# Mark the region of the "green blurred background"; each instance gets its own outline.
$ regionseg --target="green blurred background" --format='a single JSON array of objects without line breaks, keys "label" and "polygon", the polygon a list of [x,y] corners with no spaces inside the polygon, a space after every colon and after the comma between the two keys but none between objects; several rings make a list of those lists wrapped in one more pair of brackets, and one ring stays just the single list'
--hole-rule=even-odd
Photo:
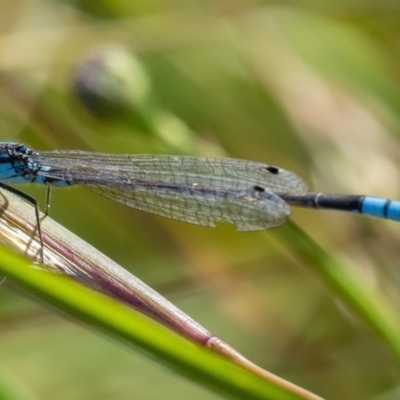
[{"label": "green blurred background", "polygon": [[[3,141],[21,141],[36,149],[74,149],[126,153],[174,153],[213,156],[224,155],[275,164],[301,175],[312,190],[400,198],[400,4],[393,1],[286,2],[258,1],[86,1],[2,0],[0,18],[0,128]],[[330,399],[396,399],[400,397],[399,362],[388,347],[337,297],[318,272],[318,266],[292,254],[293,239],[288,228],[257,233],[237,233],[233,226],[221,224],[215,229],[192,226],[142,213],[104,199],[83,188],[53,190],[50,216],[121,264],[258,365]],[[65,400],[96,399],[218,399],[217,395],[178,376],[153,361],[71,321],[4,285],[0,286],[0,361],[4,374],[32,398]],[[400,308],[399,224],[351,214],[295,209],[291,218],[337,260],[346,260],[361,283],[382,295],[394,308]],[[23,189],[44,204],[44,189],[27,187]],[[96,95],[86,93],[87,83]]]}]

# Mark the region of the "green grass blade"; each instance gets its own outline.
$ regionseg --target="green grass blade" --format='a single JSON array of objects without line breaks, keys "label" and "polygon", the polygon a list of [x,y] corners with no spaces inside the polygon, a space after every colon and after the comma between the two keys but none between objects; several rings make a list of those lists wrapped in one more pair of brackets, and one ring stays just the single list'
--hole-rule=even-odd
[{"label": "green grass blade", "polygon": [[98,293],[92,291],[74,282],[70,279],[50,273],[33,269],[25,259],[3,249],[0,259],[0,271],[8,276],[11,281],[17,283],[19,287],[85,323],[100,330],[121,342],[145,352],[181,374],[230,398],[263,399],[296,399],[301,398],[250,373],[224,360],[207,350],[195,346],[167,329],[119,303]]}]

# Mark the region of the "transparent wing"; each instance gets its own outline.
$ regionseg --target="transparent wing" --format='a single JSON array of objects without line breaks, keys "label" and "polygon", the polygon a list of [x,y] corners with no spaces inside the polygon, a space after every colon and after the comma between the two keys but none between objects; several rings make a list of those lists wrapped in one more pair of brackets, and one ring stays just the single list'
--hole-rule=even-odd
[{"label": "transparent wing", "polygon": [[81,184],[106,197],[134,208],[177,220],[199,225],[214,226],[214,221],[224,221],[234,223],[240,231],[262,230],[281,225],[290,213],[290,207],[276,193],[290,193],[302,194],[308,191],[303,181],[296,175],[288,171],[261,163],[225,158],[209,158],[185,156],[153,155],[128,155],[93,153],[77,151],[58,151],[29,156],[39,167],[43,167],[39,174],[51,179],[68,181],[70,185]]},{"label": "transparent wing", "polygon": [[158,187],[129,189],[123,188],[111,188],[103,186],[87,185],[90,189],[113,200],[138,209],[165,217],[193,224],[206,226],[215,227],[214,221],[229,222],[236,225],[238,231],[252,231],[263,230],[282,225],[290,212],[290,208],[287,203],[271,192],[264,192],[261,196],[253,190],[246,191],[219,189],[212,192],[195,188],[192,193],[188,191],[171,191],[171,187],[164,189]]}]

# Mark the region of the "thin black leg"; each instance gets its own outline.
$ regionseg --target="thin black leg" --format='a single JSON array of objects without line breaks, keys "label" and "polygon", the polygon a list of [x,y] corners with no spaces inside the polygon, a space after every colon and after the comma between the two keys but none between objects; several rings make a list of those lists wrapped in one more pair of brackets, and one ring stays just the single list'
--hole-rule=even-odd
[{"label": "thin black leg", "polygon": [[0,188],[2,188],[7,191],[21,198],[34,206],[35,210],[35,218],[36,216],[38,234],[41,247],[40,253],[41,263],[44,261],[43,252],[44,247],[42,233],[40,220],[39,207],[36,199],[19,190],[12,187],[4,184],[0,182]]}]

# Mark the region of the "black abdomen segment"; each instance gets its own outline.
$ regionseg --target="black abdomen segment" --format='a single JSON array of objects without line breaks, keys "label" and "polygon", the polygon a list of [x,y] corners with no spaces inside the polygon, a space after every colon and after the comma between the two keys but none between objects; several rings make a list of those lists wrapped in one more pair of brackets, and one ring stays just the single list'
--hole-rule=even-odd
[{"label": "black abdomen segment", "polygon": [[308,193],[303,195],[289,194],[279,194],[279,196],[289,204],[295,206],[314,208],[328,209],[354,212],[391,220],[400,221],[400,202],[383,198],[361,195],[340,195],[317,193]]}]

